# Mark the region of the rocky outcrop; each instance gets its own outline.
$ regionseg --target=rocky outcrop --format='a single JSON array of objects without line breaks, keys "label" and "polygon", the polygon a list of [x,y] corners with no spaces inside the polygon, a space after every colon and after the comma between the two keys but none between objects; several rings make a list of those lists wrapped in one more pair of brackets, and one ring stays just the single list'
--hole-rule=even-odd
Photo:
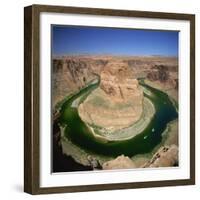
[{"label": "rocky outcrop", "polygon": [[177,90],[178,89],[177,68],[176,66],[160,65],[156,65],[151,68],[151,69],[152,70],[147,73],[147,78],[151,81],[159,81],[161,83],[166,85],[167,84],[169,88],[173,88]]},{"label": "rocky outcrop", "polygon": [[[139,166],[142,168],[148,168],[167,167],[171,167],[175,165],[178,165],[178,148],[176,145],[173,145],[169,146],[162,146],[153,156],[149,161],[142,166]],[[102,167],[104,169],[119,169],[134,168],[138,167],[134,163],[129,157],[122,155],[120,156],[119,156],[115,159],[104,163]]]},{"label": "rocky outcrop", "polygon": [[114,61],[107,64],[102,71],[100,75],[101,80],[100,84],[100,88],[105,92],[107,96],[111,98],[112,101],[120,102],[124,102],[130,100],[130,99],[134,100],[136,96],[138,98],[142,97],[142,92],[139,88],[139,85],[137,79],[133,79],[134,75],[132,70],[123,62],[114,62]]},{"label": "rocky outcrop", "polygon": [[[128,57],[124,56],[115,56],[103,55],[99,56],[81,55],[73,56],[54,57],[52,61],[52,84],[53,90],[52,89],[53,105],[54,106],[66,96],[78,90],[83,87],[93,79],[96,78],[96,74],[100,75],[102,70],[107,65],[112,65],[113,61],[115,62],[115,65],[119,65],[128,66],[133,73],[133,79],[144,77],[145,79],[148,75],[148,78],[156,83],[158,81],[163,83],[165,87],[170,88],[178,88],[178,78],[177,74],[178,70],[178,59],[175,57],[167,57],[145,56],[147,57],[132,56]],[[116,94],[120,94],[120,89],[114,88],[111,89],[107,88],[104,90],[110,93],[113,93],[112,89],[115,89]],[[107,86],[105,84],[101,86]],[[164,68],[161,66],[165,66]]]},{"label": "rocky outcrop", "polygon": [[86,99],[78,108],[79,114],[82,120],[90,125],[98,126],[110,131],[115,131],[124,128],[128,127],[140,119],[143,109],[143,92],[139,85],[138,80],[133,78],[133,74],[131,70],[128,66],[123,63],[117,62],[110,62],[105,66],[100,74],[100,87],[92,92]]},{"label": "rocky outcrop", "polygon": [[108,162],[103,163],[102,169],[103,168],[104,170],[119,169],[127,169],[136,168],[135,164],[134,163],[129,157],[122,155],[120,157],[119,155],[116,159],[108,161]]},{"label": "rocky outcrop", "polygon": [[88,154],[87,159],[90,165],[93,169],[102,169],[102,167],[99,162],[96,158],[89,155]]},{"label": "rocky outcrop", "polygon": [[92,80],[96,78],[96,74],[99,74],[101,69],[107,62],[107,61],[102,59],[88,58],[83,58],[76,56],[78,57],[72,57],[54,58],[53,61],[53,74],[52,79],[53,79],[52,83],[53,91],[52,96],[53,94],[53,106],[54,106],[66,96],[78,90],[83,87]]},{"label": "rocky outcrop", "polygon": [[170,167],[176,165],[178,162],[178,147],[176,145],[172,145],[170,146],[164,146],[159,149],[153,156],[151,160],[146,163],[143,167],[149,167],[153,168],[158,167]]},{"label": "rocky outcrop", "polygon": [[159,80],[161,82],[166,82],[169,78],[169,72],[167,66],[161,65],[157,66],[152,67],[152,71],[147,74],[147,78],[152,81],[156,81]]}]

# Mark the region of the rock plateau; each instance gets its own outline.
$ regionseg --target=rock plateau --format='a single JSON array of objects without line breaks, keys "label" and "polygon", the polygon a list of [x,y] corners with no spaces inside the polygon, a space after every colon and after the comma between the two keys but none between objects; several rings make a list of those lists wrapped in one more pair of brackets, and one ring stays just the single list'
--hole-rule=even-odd
[{"label": "rock plateau", "polygon": [[100,86],[91,93],[82,104],[81,103],[78,110],[80,116],[82,120],[90,125],[94,125],[109,130],[113,131],[128,127],[132,124],[139,120],[143,110],[143,92],[139,85],[138,80],[134,78],[134,75],[128,65],[122,62],[114,62],[114,61],[107,64],[103,69],[100,74]]}]

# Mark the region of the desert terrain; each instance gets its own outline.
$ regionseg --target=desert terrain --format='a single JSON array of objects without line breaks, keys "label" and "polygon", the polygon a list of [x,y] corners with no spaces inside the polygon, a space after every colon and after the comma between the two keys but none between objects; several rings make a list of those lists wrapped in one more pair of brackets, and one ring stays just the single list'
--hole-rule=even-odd
[{"label": "desert terrain", "polygon": [[88,56],[84,55],[82,56],[70,56],[54,57],[52,62],[53,74],[52,80],[53,88],[53,107],[66,96],[67,96],[83,87],[92,80],[96,78],[96,76],[100,74],[103,69],[107,64],[112,62],[119,63],[124,63],[125,66],[129,66],[134,75],[133,79],[134,78],[146,78],[148,82],[156,87],[161,88],[170,93],[176,100],[178,96],[178,57],[170,57],[148,56],[144,57],[134,56],[129,57],[125,56],[103,56],[105,55],[97,56]]},{"label": "desert terrain", "polygon": [[177,57],[145,56],[123,56],[101,55],[96,56],[92,55],[79,55],[77,56],[71,56],[53,57],[52,62],[52,69],[53,73],[52,82],[52,102],[54,125],[56,127],[53,132],[55,141],[54,144],[60,146],[64,155],[71,156],[76,162],[94,169],[112,169],[127,168],[150,167],[162,167],[178,165],[178,132],[177,128],[178,120],[168,123],[167,128],[163,131],[161,142],[155,146],[151,152],[132,156],[123,155],[113,156],[99,155],[93,152],[86,151],[65,137],[65,126],[59,128],[55,125],[60,116],[61,107],[64,102],[79,91],[88,86],[94,81],[100,79],[99,87],[95,88],[90,94],[75,100],[79,103],[74,102],[74,107],[76,107],[80,119],[85,123],[95,139],[105,142],[119,140],[127,140],[134,137],[148,126],[156,111],[155,107],[150,100],[146,97],[149,92],[140,84],[141,80],[145,84],[166,93],[178,111],[178,61]]}]

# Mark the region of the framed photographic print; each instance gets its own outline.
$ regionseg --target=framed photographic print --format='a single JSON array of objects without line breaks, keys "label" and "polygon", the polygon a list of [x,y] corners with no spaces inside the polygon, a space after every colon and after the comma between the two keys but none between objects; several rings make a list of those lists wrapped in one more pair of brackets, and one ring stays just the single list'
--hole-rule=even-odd
[{"label": "framed photographic print", "polygon": [[24,191],[33,194],[69,192],[166,186],[185,185],[195,184],[195,23],[195,16],[191,14],[184,14],[119,10],[41,5],[34,5],[24,8],[24,73],[25,77],[24,88],[25,93],[24,116]]}]

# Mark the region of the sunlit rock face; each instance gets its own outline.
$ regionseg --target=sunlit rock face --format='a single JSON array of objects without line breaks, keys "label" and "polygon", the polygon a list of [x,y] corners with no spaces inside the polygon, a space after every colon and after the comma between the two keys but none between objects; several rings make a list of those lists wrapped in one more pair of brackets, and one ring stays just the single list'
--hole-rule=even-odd
[{"label": "sunlit rock face", "polygon": [[134,78],[134,74],[125,62],[119,62],[113,61],[108,63],[100,73],[100,86],[89,95],[84,102],[80,105],[78,110],[80,115],[81,119],[89,124],[104,128],[113,131],[124,128],[129,126],[138,120],[139,120],[143,110],[143,94],[142,90],[139,85],[138,81]]},{"label": "sunlit rock face", "polygon": [[114,62],[114,61],[107,64],[102,71],[100,75],[101,78],[100,87],[106,94],[107,96],[111,98],[111,101],[120,102],[126,102],[132,99],[134,101],[137,97],[141,99],[142,95],[141,91],[138,87],[138,83],[137,79],[134,79],[134,75],[130,68],[129,69],[128,65],[123,62]]},{"label": "sunlit rock face", "polygon": [[109,161],[104,163],[102,167],[104,170],[119,169],[127,169],[136,168],[135,164],[134,163],[129,157],[122,155],[120,157],[119,155],[116,159],[112,160]]}]

